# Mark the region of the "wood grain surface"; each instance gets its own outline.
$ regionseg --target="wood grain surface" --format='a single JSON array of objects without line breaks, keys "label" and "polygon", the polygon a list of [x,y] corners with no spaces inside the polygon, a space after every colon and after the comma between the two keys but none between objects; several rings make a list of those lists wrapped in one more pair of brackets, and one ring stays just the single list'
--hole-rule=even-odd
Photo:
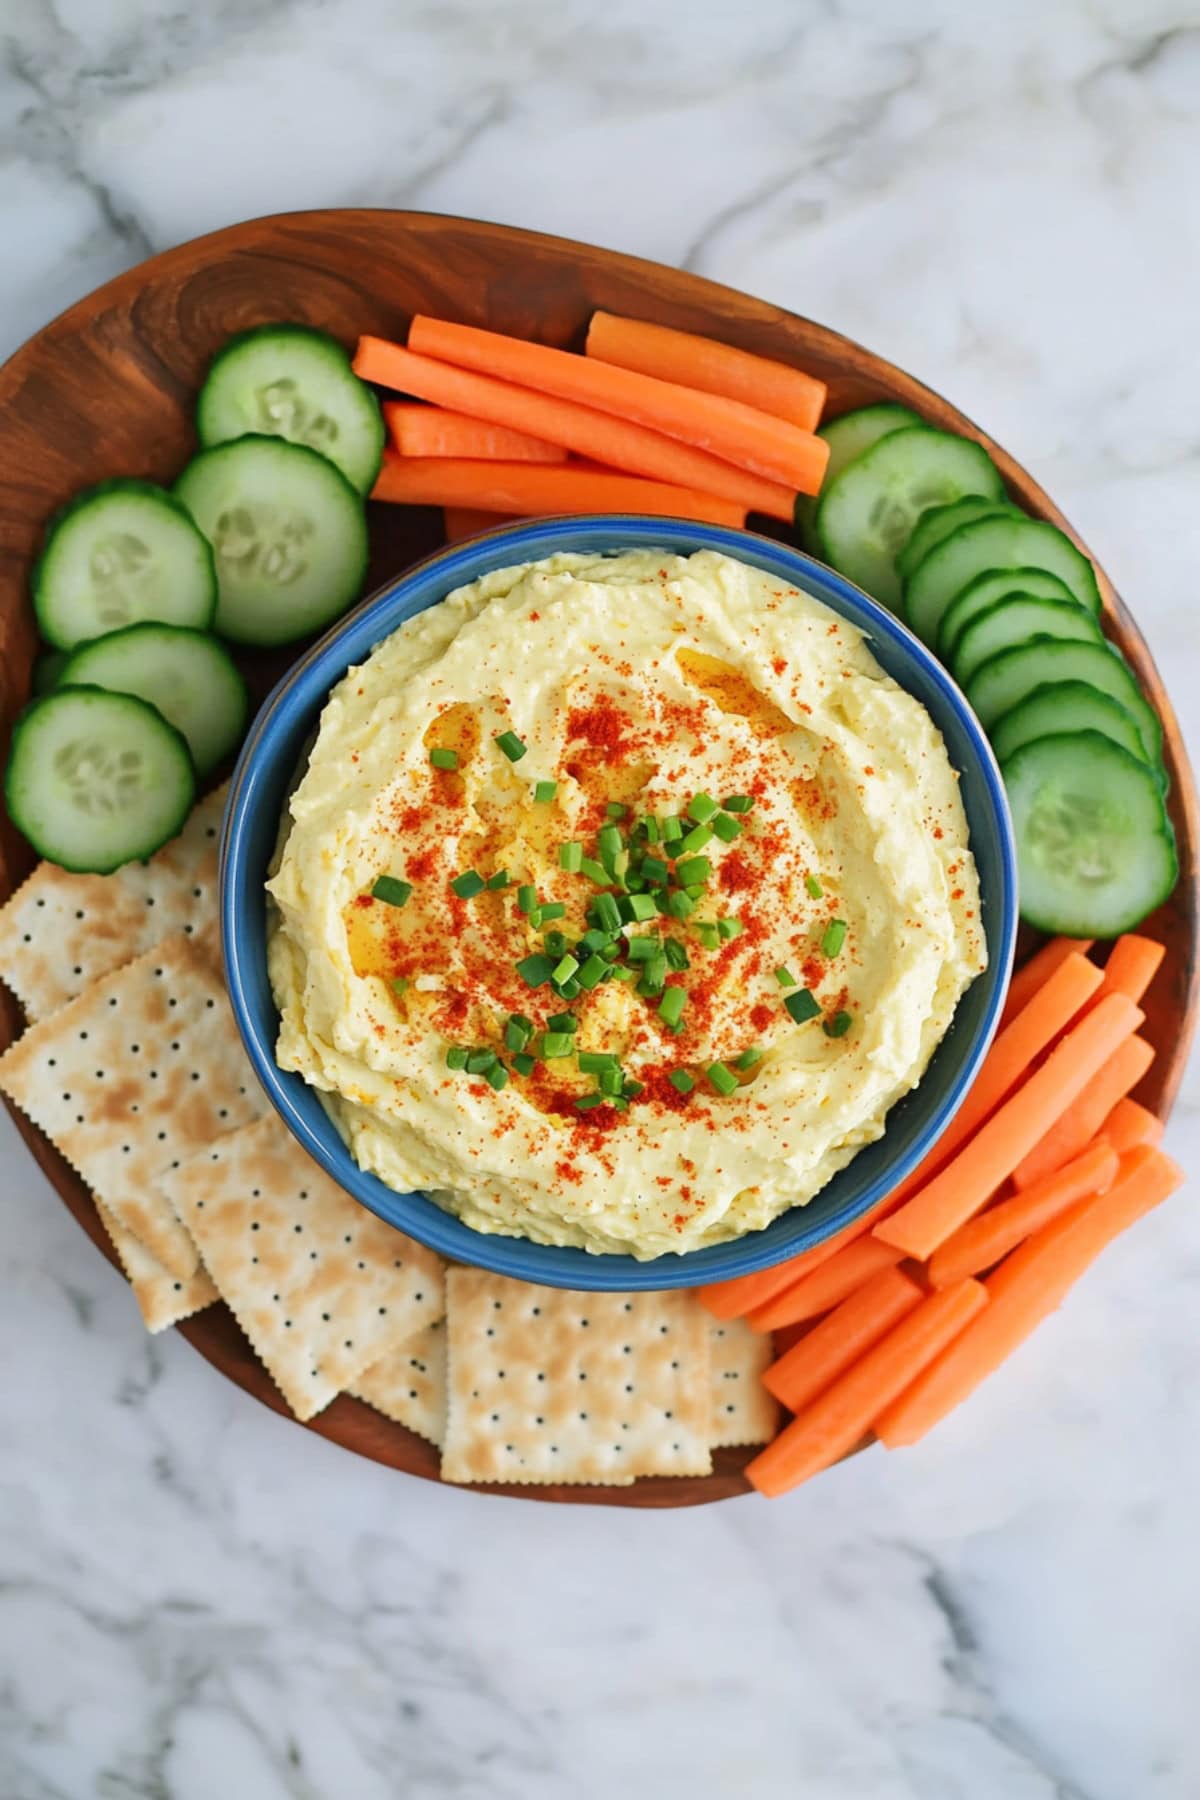
[{"label": "wood grain surface", "polygon": [[[829,416],[881,399],[904,403],[934,423],[979,439],[995,459],[1014,498],[1032,514],[1071,528],[1033,479],[973,423],[918,381],[831,330],[699,277],[590,246],[476,221],[383,210],[329,210],[279,216],[237,225],[166,252],[114,280],[55,319],[0,369],[0,744],[28,695],[36,640],[26,578],[50,514],[82,486],[119,473],[171,482],[196,447],[191,422],[193,400],[206,363],[233,331],[282,320],[307,322],[352,343],[361,331],[400,337],[414,311],[423,311],[564,347],[581,348],[587,320],[596,306],[707,334],[804,368],[830,384]],[[1176,893],[1146,926],[1167,945],[1167,960],[1148,997],[1146,1032],[1160,1053],[1137,1095],[1165,1115],[1181,1078],[1195,1021],[1197,994],[1197,803],[1179,728],[1157,670],[1129,612],[1098,565],[1109,633],[1125,652],[1162,717],[1182,875]],[[532,1499],[652,1507],[701,1504],[748,1491],[742,1472],[750,1451],[718,1451],[710,1477],[644,1480],[627,1489],[578,1487],[486,1489]],[[357,1401],[342,1397],[306,1427],[366,1457],[417,1476],[438,1478],[434,1448]],[[225,1307],[215,1305],[177,1329],[225,1375],[279,1413],[287,1408]],[[439,511],[374,505],[371,514],[372,555],[367,592],[441,543]],[[116,1261],[86,1188],[39,1133],[18,1116],[18,1127],[61,1198],[111,1263]],[[32,866],[29,851],[5,819],[0,822],[0,899]],[[278,655],[245,658],[244,667],[259,696],[283,667]],[[0,1049],[20,1030],[19,1011],[5,994],[0,1009]]]}]

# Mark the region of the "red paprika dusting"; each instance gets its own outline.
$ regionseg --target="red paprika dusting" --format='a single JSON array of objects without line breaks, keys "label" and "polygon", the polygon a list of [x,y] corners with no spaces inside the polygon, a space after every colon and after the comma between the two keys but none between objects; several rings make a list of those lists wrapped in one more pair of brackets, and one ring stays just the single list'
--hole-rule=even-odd
[{"label": "red paprika dusting", "polygon": [[824,978],[826,971],[825,964],[817,955],[809,955],[802,964],[802,980],[804,985],[810,989],[817,987]]},{"label": "red paprika dusting", "polygon": [[774,1024],[777,1016],[775,1009],[765,1002],[759,1002],[754,1005],[750,1012],[750,1022],[756,1032],[764,1033]]},{"label": "red paprika dusting", "polygon": [[727,893],[745,892],[757,884],[758,875],[746,851],[735,846],[721,859],[717,869],[717,877],[723,891]]},{"label": "red paprika dusting", "polygon": [[777,655],[772,658],[772,670],[779,676],[785,674],[788,666],[785,658],[781,655]]},{"label": "red paprika dusting", "polygon": [[375,901],[370,893],[356,895],[352,904],[359,909],[374,907]]},{"label": "red paprika dusting", "polygon": [[565,1158],[558,1160],[555,1164],[555,1171],[561,1181],[577,1186],[582,1180],[582,1173],[574,1163]]},{"label": "red paprika dusting", "polygon": [[585,743],[596,749],[603,750],[615,757],[626,748],[631,728],[629,719],[608,696],[599,696],[589,707],[573,707],[568,714],[567,727],[568,738]]},{"label": "red paprika dusting", "polygon": [[409,877],[416,880],[426,880],[431,878],[437,870],[439,859],[436,848],[430,847],[408,858],[406,871]]}]

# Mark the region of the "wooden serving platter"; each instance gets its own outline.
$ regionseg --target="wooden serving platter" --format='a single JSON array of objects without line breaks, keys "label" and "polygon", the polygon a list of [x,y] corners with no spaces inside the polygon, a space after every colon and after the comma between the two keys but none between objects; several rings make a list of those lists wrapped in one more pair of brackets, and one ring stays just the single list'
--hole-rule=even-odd
[{"label": "wooden serving platter", "polygon": [[[940,426],[975,437],[989,449],[1016,500],[1030,513],[1071,529],[1045,493],[1012,458],[945,400],[902,371],[829,329],[699,277],[587,245],[481,222],[419,213],[346,209],[291,214],[242,223],[161,254],[104,286],[50,323],[0,370],[0,744],[28,694],[36,644],[26,578],[48,514],[80,488],[116,473],[172,481],[194,449],[191,408],[203,368],[232,332],[280,320],[309,322],[352,343],[361,331],[400,337],[414,311],[427,312],[566,347],[580,347],[589,314],[598,307],[704,333],[799,366],[829,383],[829,416],[873,401],[900,401]],[[1162,717],[1182,873],[1176,892],[1148,928],[1168,946],[1166,962],[1148,997],[1146,1031],[1159,1053],[1138,1097],[1164,1115],[1183,1073],[1197,1006],[1197,798],[1177,722],[1150,654],[1128,611],[1098,566],[1110,634],[1129,658]],[[643,1480],[628,1488],[581,1487],[488,1489],[525,1498],[642,1507],[697,1505],[749,1490],[741,1471],[751,1451],[723,1450],[709,1477]],[[425,1479],[437,1479],[438,1455],[430,1445],[357,1401],[342,1397],[305,1427],[359,1454]],[[225,1306],[216,1304],[178,1328],[229,1379],[280,1413],[288,1410]],[[441,542],[440,513],[374,505],[368,591]],[[110,1261],[116,1260],[85,1186],[35,1128],[18,1115],[17,1125],[62,1200]],[[29,851],[4,819],[0,823],[0,900],[32,866]],[[279,660],[249,658],[246,673],[261,694],[282,670]],[[18,1008],[0,992],[0,1050],[21,1030]]]}]

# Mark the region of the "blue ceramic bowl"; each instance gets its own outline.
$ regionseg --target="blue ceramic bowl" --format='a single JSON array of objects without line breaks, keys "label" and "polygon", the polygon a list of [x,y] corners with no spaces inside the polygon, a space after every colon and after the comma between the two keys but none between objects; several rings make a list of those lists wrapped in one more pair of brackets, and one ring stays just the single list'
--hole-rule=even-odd
[{"label": "blue ceramic bowl", "polygon": [[[297,1140],[347,1192],[396,1227],[450,1258],[525,1280],[586,1290],[660,1289],[705,1284],[762,1269],[817,1244],[865,1212],[914,1167],[945,1128],[969,1088],[996,1026],[1011,967],[1017,919],[1015,856],[1010,822],[999,772],[981,728],[946,671],[895,618],[830,569],[794,549],[744,531],[634,516],[576,518],[503,528],[459,547],[447,548],[404,572],[339,624],[290,670],[257,715],[235,771],[222,836],[221,909],[225,966],[234,1011],[250,1058],[268,1095]],[[397,1193],[355,1164],[312,1089],[273,1060],[278,1018],[267,975],[264,883],[283,808],[330,688],[404,621],[492,570],[565,552],[604,553],[649,546],[686,554],[706,548],[724,552],[812,595],[865,631],[882,666],[929,710],[961,775],[961,789],[982,888],[990,967],[969,988],[920,1085],[891,1110],[883,1138],[865,1148],[814,1200],[730,1244],[644,1262],[475,1232],[420,1193]]]}]

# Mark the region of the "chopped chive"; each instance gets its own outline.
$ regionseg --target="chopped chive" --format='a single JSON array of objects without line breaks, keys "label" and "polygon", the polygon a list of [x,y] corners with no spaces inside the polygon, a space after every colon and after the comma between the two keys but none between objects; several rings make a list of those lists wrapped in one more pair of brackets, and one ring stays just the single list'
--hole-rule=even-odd
[{"label": "chopped chive", "polygon": [[707,823],[694,826],[684,837],[678,847],[679,855],[689,855],[702,850],[711,842],[714,834],[712,829]]},{"label": "chopped chive", "polygon": [[627,939],[627,951],[630,962],[636,963],[650,961],[662,952],[662,942],[657,936],[644,936]]},{"label": "chopped chive", "polygon": [[684,945],[680,940],[673,938],[667,938],[663,946],[669,967],[677,972],[690,968],[690,959]]},{"label": "chopped chive", "polygon": [[495,741],[498,747],[511,762],[515,763],[525,756],[527,752],[527,746],[513,731],[507,730],[495,736]]},{"label": "chopped chive", "polygon": [[658,821],[653,815],[646,815],[639,822],[643,830],[647,842],[653,844],[658,842],[660,835]]},{"label": "chopped chive", "polygon": [[589,910],[598,927],[612,935],[619,931],[622,921],[621,912],[617,901],[611,894],[603,893],[596,897]]},{"label": "chopped chive", "polygon": [[717,1060],[706,1069],[707,1077],[713,1087],[722,1095],[729,1096],[739,1087],[736,1078],[723,1062]]},{"label": "chopped chive", "polygon": [[593,953],[578,970],[578,979],[581,986],[588,991],[594,988],[606,977],[609,966],[608,962],[599,955]]},{"label": "chopped chive", "polygon": [[719,811],[711,821],[711,829],[724,843],[731,843],[740,835],[741,827],[735,817]]},{"label": "chopped chive", "polygon": [[605,1104],[605,1097],[601,1092],[583,1095],[574,1102],[577,1109],[581,1110],[589,1110],[601,1105]]},{"label": "chopped chive", "polygon": [[465,1066],[468,1073],[484,1073],[494,1065],[497,1060],[496,1052],[488,1048],[481,1048],[472,1051],[468,1054]]},{"label": "chopped chive", "polygon": [[839,1038],[845,1035],[850,1029],[854,1022],[852,1014],[845,1010],[839,1010],[831,1020],[826,1020],[823,1026],[825,1034],[832,1038]]},{"label": "chopped chive", "polygon": [[674,1087],[683,1095],[688,1095],[693,1091],[696,1085],[695,1079],[685,1070],[681,1069],[671,1071],[668,1078]]},{"label": "chopped chive", "polygon": [[676,815],[668,815],[660,821],[661,842],[666,843],[673,843],[683,836],[684,827],[681,820]]},{"label": "chopped chive", "polygon": [[628,1111],[629,1102],[624,1094],[617,1094],[612,1097],[609,1102],[615,1111],[624,1113]]},{"label": "chopped chive", "polygon": [[659,1003],[659,1014],[663,1022],[673,1027],[679,1025],[687,1000],[686,991],[680,987],[665,988]]},{"label": "chopped chive", "polygon": [[736,1058],[734,1066],[740,1070],[747,1070],[757,1065],[763,1059],[764,1051],[759,1047],[749,1047]]},{"label": "chopped chive", "polygon": [[611,942],[610,935],[597,926],[588,929],[579,940],[578,946],[589,953],[604,951]]},{"label": "chopped chive", "polygon": [[454,892],[458,897],[465,900],[473,897],[484,890],[486,884],[483,878],[474,870],[469,870],[453,879],[451,885]]},{"label": "chopped chive", "polygon": [[694,883],[684,887],[682,890],[691,900],[698,901],[704,897],[704,884],[698,883]]},{"label": "chopped chive", "polygon": [[623,883],[629,871],[631,860],[630,853],[627,848],[623,848],[611,859],[611,866],[615,880]]},{"label": "chopped chive", "polygon": [[579,1053],[578,1064],[581,1073],[597,1073],[604,1069],[619,1067],[617,1056],[613,1053],[584,1051]]},{"label": "chopped chive", "polygon": [[568,1001],[576,999],[581,991],[581,986],[578,978],[572,978],[571,980],[558,984],[558,996]]},{"label": "chopped chive", "polygon": [[610,978],[619,980],[623,982],[633,982],[639,977],[636,967],[619,964],[610,965],[609,974]]},{"label": "chopped chive", "polygon": [[676,866],[676,878],[680,886],[685,887],[706,882],[711,875],[712,867],[710,860],[703,856],[693,856],[678,862]]},{"label": "chopped chive", "polygon": [[645,997],[661,993],[665,984],[667,969],[665,954],[661,953],[645,962],[637,991]]},{"label": "chopped chive", "polygon": [[746,795],[732,795],[725,798],[722,804],[725,811],[732,814],[746,814],[752,810],[754,803],[753,797]]},{"label": "chopped chive", "polygon": [[606,804],[605,811],[606,818],[615,821],[625,819],[629,809],[625,804],[617,802],[610,802]]},{"label": "chopped chive", "polygon": [[522,1052],[513,1055],[513,1066],[522,1077],[528,1078],[533,1072],[536,1066],[536,1059],[530,1054]]},{"label": "chopped chive", "polygon": [[646,884],[639,872],[629,872],[624,879],[624,886],[629,893],[640,893],[645,890]]},{"label": "chopped chive", "polygon": [[518,887],[517,900],[518,910],[524,914],[530,914],[537,908],[538,900],[536,888],[528,884],[523,884]]},{"label": "chopped chive", "polygon": [[575,1033],[578,1028],[578,1021],[574,1015],[568,1013],[551,1016],[547,1022],[547,1030],[558,1033]]},{"label": "chopped chive", "polygon": [[652,883],[658,883],[665,882],[669,875],[669,866],[658,857],[646,856],[640,866],[640,872],[646,881]]},{"label": "chopped chive", "polygon": [[815,899],[822,898],[824,891],[821,883],[817,877],[813,875],[806,876],[806,889],[809,896]]},{"label": "chopped chive", "polygon": [[676,890],[667,896],[667,910],[670,915],[678,919],[683,920],[690,916],[696,905],[696,900],[688,894],[680,890]]},{"label": "chopped chive", "polygon": [[430,751],[430,762],[432,766],[441,770],[455,771],[458,766],[458,754],[455,750],[447,748],[435,748]]},{"label": "chopped chive", "polygon": [[393,993],[398,996],[402,996],[407,990],[409,986],[409,978],[403,977],[398,977],[392,979],[389,985]]},{"label": "chopped chive", "polygon": [[486,882],[485,886],[488,891],[499,891],[510,885],[511,879],[506,869],[499,869]]},{"label": "chopped chive", "polygon": [[524,1015],[514,1013],[509,1015],[504,1032],[504,1046],[511,1051],[523,1051],[534,1031],[532,1021]]},{"label": "chopped chive", "polygon": [[688,815],[698,824],[706,824],[719,810],[717,803],[706,793],[700,792],[692,799],[687,808]]},{"label": "chopped chive", "polygon": [[780,986],[793,987],[797,986],[797,979],[785,965],[779,965],[774,972],[775,978]]},{"label": "chopped chive", "polygon": [[721,941],[717,923],[712,921],[700,921],[694,927],[697,936],[702,946],[707,949],[716,949]]},{"label": "chopped chive", "polygon": [[507,1068],[500,1062],[496,1060],[485,1073],[485,1078],[490,1086],[496,1091],[501,1091],[507,1085],[509,1077]]},{"label": "chopped chive", "polygon": [[533,799],[537,803],[546,803],[554,800],[557,790],[557,781],[543,779],[535,783]]},{"label": "chopped chive", "polygon": [[558,858],[560,867],[567,872],[572,873],[579,872],[583,861],[583,849],[581,843],[573,841],[560,844]]},{"label": "chopped chive", "polygon": [[615,825],[609,824],[600,828],[597,837],[597,844],[602,858],[607,859],[615,856],[623,847],[623,840],[622,835]]},{"label": "chopped chive", "polygon": [[459,1071],[466,1069],[469,1052],[465,1046],[451,1046],[446,1050],[445,1064],[448,1069]]},{"label": "chopped chive", "polygon": [[845,921],[835,918],[829,922],[823,934],[820,947],[823,954],[831,958],[838,956],[842,949],[847,935],[847,925]]},{"label": "chopped chive", "polygon": [[555,966],[553,959],[547,954],[535,953],[517,962],[516,967],[517,972],[529,988],[535,988],[542,985],[550,979]]},{"label": "chopped chive", "polygon": [[586,876],[595,884],[602,887],[609,885],[611,880],[610,872],[605,869],[601,863],[592,858],[582,857],[580,865],[580,872]]},{"label": "chopped chive", "polygon": [[543,947],[547,955],[556,960],[564,954],[568,947],[568,939],[562,931],[557,929],[552,929],[544,934]]},{"label": "chopped chive", "polygon": [[578,959],[568,951],[555,966],[551,973],[551,980],[556,984],[561,984],[569,980],[578,973],[580,965]]},{"label": "chopped chive", "polygon": [[569,1057],[574,1051],[574,1037],[572,1033],[548,1031],[542,1037],[541,1054],[547,1060]]},{"label": "chopped chive", "polygon": [[385,904],[399,908],[404,906],[413,891],[412,884],[400,879],[389,876],[382,876],[374,882],[371,891],[371,896]]},{"label": "chopped chive", "polygon": [[645,1090],[645,1084],[633,1078],[627,1077],[623,1081],[622,1094],[631,1099],[639,1097]]},{"label": "chopped chive", "polygon": [[809,989],[805,988],[787,995],[785,1001],[785,1006],[789,1014],[797,1024],[804,1024],[819,1015],[821,1009],[816,999]]},{"label": "chopped chive", "polygon": [[656,916],[657,908],[653,899],[648,894],[638,893],[625,896],[618,904],[623,919],[627,922],[645,922]]},{"label": "chopped chive", "polygon": [[561,902],[542,903],[540,910],[540,915],[542,923],[564,917],[566,912],[566,904]]},{"label": "chopped chive", "polygon": [[606,1096],[614,1099],[622,1095],[623,1079],[622,1071],[616,1066],[599,1071],[597,1078],[597,1086],[600,1092]]},{"label": "chopped chive", "polygon": [[720,939],[728,941],[739,936],[745,928],[741,919],[730,917],[724,917],[717,920],[717,929]]}]

